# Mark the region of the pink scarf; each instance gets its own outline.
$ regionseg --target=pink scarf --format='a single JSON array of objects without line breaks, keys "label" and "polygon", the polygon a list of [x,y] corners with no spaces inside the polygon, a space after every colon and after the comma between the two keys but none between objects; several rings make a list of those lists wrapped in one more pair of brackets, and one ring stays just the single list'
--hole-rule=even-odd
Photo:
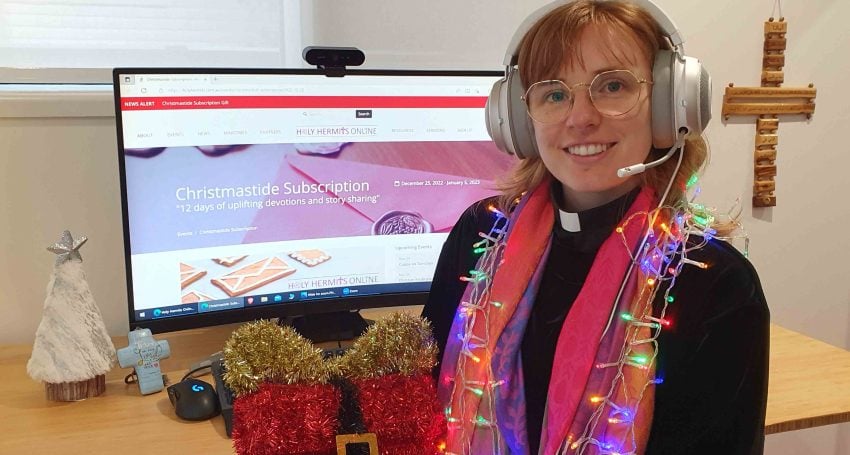
[{"label": "pink scarf", "polygon": [[[550,244],[555,211],[550,198],[548,179],[526,195],[511,215],[506,239],[498,243],[504,248],[492,248],[479,260],[479,270],[488,262],[499,264],[493,277],[480,276],[468,285],[452,327],[443,360],[439,386],[440,400],[447,405],[448,431],[446,454],[528,454],[524,395],[520,349],[526,323],[537,292]],[[638,216],[653,209],[654,196],[650,189],[644,187],[623,219],[637,218],[611,235],[602,245],[592,265],[586,280],[564,323],[558,340],[549,390],[541,446],[544,454],[555,454],[562,445],[580,447],[592,439],[594,446],[639,453],[645,446],[651,424],[654,389],[644,387],[653,368],[618,368],[604,367],[620,358],[625,339],[639,337],[642,329],[631,326],[616,316],[606,331],[620,286],[631,260],[630,255],[647,231],[646,218]],[[643,275],[633,273],[618,304],[618,311],[633,312],[649,304],[647,295],[635,292]],[[621,381],[623,385],[608,395],[612,381]],[[635,404],[630,408],[620,407],[622,403]],[[635,425],[621,425],[632,420]]]}]

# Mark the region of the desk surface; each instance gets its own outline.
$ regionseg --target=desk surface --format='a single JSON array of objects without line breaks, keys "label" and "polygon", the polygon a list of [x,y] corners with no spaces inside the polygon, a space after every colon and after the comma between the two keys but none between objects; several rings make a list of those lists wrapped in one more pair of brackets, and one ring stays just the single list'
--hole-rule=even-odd
[{"label": "desk surface", "polygon": [[[136,385],[124,385],[123,378],[130,370],[115,367],[107,376],[107,387],[104,395],[77,403],[47,402],[43,386],[31,380],[26,373],[26,363],[31,353],[31,345],[0,345],[0,428],[4,429],[0,442],[0,454],[80,453],[93,454],[126,452],[232,454],[231,441],[226,438],[223,421],[219,418],[201,422],[186,422],[176,419],[165,391],[142,397]],[[771,331],[770,381],[766,428],[767,434],[850,421],[850,352],[826,344],[773,324]],[[173,356],[161,362],[171,381],[178,381],[190,365],[220,349],[236,325],[171,333],[156,338],[169,340]],[[127,337],[115,337],[116,347],[125,347]],[[363,312],[366,317],[376,318],[386,311]],[[418,314],[419,308],[409,307],[402,310]]]}]

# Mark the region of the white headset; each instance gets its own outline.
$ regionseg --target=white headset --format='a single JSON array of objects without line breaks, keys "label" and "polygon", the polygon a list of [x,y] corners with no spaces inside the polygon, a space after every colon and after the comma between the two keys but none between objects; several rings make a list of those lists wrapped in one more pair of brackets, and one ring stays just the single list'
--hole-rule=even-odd
[{"label": "white headset", "polygon": [[[653,147],[660,149],[672,149],[658,162],[640,164],[623,169],[623,175],[632,175],[659,164],[671,156],[685,136],[701,134],[711,117],[711,80],[707,71],[696,58],[685,56],[682,37],[673,22],[659,7],[649,0],[632,0],[633,3],[647,11],[659,25],[670,44],[671,50],[658,50],[653,66],[653,79],[651,105]],[[565,0],[551,3],[537,10],[522,22],[510,41],[503,63],[506,67],[505,76],[493,85],[485,110],[487,131],[499,149],[522,158],[539,156],[531,119],[527,114],[526,106],[521,98],[524,93],[517,66],[519,46],[524,36],[537,21],[556,8],[571,3],[576,0]]]}]

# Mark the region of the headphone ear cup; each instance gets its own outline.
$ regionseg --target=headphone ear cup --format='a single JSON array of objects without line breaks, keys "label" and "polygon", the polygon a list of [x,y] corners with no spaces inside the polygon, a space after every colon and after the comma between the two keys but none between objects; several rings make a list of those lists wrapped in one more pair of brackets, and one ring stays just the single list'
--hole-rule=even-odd
[{"label": "headphone ear cup", "polygon": [[711,79],[709,73],[696,58],[680,55],[670,50],[658,50],[653,67],[652,113],[653,147],[661,149],[669,148],[674,145],[680,133],[683,132],[690,136],[699,135],[703,132],[711,117]]},{"label": "headphone ear cup", "polygon": [[691,134],[702,134],[711,118],[711,99],[712,95],[711,78],[706,68],[696,58],[686,57],[687,60],[686,65],[691,65],[694,67],[688,69],[687,73],[688,89],[694,88],[693,96],[689,96],[689,102],[693,97],[692,102],[694,112],[689,111],[687,115],[688,123]]},{"label": "headphone ear cup", "polygon": [[522,100],[523,93],[521,81],[514,71],[510,71],[505,78],[494,83],[487,101],[485,109],[485,120],[488,133],[498,148],[507,153],[516,155],[522,159],[538,156],[538,152],[532,124]]},{"label": "headphone ear cup", "polygon": [[506,146],[507,142],[502,131],[503,126],[505,122],[504,116],[500,111],[500,107],[503,97],[502,93],[505,83],[505,79],[500,79],[493,84],[485,106],[485,123],[488,134],[495,144],[498,149],[509,154],[514,153]]},{"label": "headphone ear cup", "polygon": [[674,145],[678,129],[676,122],[674,110],[675,94],[674,88],[675,74],[675,61],[676,55],[672,50],[657,50],[657,52],[653,66],[653,78],[651,102],[651,116],[653,147],[659,149],[668,149]]}]

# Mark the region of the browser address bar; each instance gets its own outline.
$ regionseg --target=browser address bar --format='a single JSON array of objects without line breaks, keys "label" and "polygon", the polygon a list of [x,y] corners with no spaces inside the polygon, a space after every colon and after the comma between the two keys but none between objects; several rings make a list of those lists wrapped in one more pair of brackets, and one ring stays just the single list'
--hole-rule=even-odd
[{"label": "browser address bar", "polygon": [[292,84],[285,79],[278,76],[252,75],[216,75],[212,77],[211,83],[216,84],[235,84],[266,85],[293,86]]}]

